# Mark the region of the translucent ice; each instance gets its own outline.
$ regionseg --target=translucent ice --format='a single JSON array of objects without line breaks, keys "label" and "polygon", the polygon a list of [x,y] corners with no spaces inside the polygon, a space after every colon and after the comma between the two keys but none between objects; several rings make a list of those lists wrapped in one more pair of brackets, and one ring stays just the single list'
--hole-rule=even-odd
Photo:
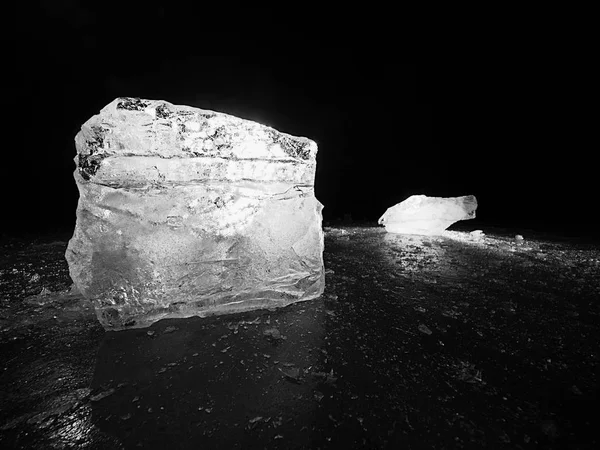
[{"label": "translucent ice", "polygon": [[388,209],[377,222],[385,226],[386,231],[393,233],[428,235],[437,235],[457,221],[475,218],[475,213],[477,206],[477,200],[473,195],[447,198],[439,197],[430,197],[423,195],[414,195]]},{"label": "translucent ice", "polygon": [[80,193],[75,230],[66,254],[71,276],[78,290],[94,303],[99,320],[106,329],[147,326],[160,318],[198,316],[280,306],[318,297],[324,290],[322,206],[313,194],[317,147],[313,140],[288,135],[262,125],[225,114],[157,101],[131,98],[118,98],[85,123],[76,137],[75,180]]}]

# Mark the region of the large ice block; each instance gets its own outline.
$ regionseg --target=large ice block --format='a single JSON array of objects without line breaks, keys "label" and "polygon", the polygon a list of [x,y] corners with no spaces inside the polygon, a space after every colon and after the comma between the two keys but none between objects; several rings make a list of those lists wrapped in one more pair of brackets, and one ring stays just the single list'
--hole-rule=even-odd
[{"label": "large ice block", "polygon": [[161,318],[199,316],[281,306],[318,297],[324,289],[322,206],[314,194],[317,145],[310,139],[288,135],[257,123],[225,114],[159,101],[119,97],[85,123],[75,138],[77,152],[74,177],[80,194],[75,231],[66,252],[71,278],[81,293],[93,302],[103,328],[114,330],[147,326]]}]

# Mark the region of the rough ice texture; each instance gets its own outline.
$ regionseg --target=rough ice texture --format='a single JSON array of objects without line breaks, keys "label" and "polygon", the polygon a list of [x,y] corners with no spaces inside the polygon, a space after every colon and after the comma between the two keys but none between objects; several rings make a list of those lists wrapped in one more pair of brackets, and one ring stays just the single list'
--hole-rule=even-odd
[{"label": "rough ice texture", "polygon": [[445,198],[441,197],[430,197],[423,195],[414,195],[388,209],[377,222],[385,226],[386,231],[393,233],[427,235],[438,235],[455,222],[475,218],[475,213],[477,206],[477,200],[473,195],[466,196]]},{"label": "rough ice texture", "polygon": [[66,252],[71,277],[79,291],[93,302],[101,325],[110,330],[145,327],[162,318],[202,316],[281,306],[318,297],[324,289],[322,206],[313,194],[317,147],[313,140],[288,135],[257,123],[220,113],[158,101],[119,97],[85,123],[75,138],[77,153],[74,177],[80,194],[75,231]]}]

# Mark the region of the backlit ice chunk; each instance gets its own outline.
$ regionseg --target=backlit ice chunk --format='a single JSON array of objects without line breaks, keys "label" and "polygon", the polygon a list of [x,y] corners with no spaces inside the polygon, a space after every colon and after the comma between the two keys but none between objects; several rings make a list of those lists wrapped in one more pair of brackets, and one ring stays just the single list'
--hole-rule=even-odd
[{"label": "backlit ice chunk", "polygon": [[477,200],[473,195],[447,198],[437,197],[430,197],[423,195],[414,195],[388,209],[379,220],[378,223],[385,226],[386,231],[393,233],[427,235],[438,235],[455,222],[475,218],[475,213],[477,206]]}]

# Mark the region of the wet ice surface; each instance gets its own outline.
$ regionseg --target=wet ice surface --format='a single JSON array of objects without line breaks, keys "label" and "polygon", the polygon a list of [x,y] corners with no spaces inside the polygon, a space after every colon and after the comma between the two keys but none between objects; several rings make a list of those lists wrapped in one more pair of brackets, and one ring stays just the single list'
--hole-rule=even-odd
[{"label": "wet ice surface", "polygon": [[63,256],[66,241],[3,242],[0,263],[0,446],[4,448],[566,448],[592,448],[600,442],[596,433],[600,336],[600,249],[597,245],[526,238],[522,243],[507,235],[487,233],[482,240],[457,231],[441,237],[400,236],[387,233],[381,228],[326,228],[327,288],[322,298],[282,309],[200,319],[165,320],[145,329],[104,333],[90,307],[68,289],[70,285]]}]

